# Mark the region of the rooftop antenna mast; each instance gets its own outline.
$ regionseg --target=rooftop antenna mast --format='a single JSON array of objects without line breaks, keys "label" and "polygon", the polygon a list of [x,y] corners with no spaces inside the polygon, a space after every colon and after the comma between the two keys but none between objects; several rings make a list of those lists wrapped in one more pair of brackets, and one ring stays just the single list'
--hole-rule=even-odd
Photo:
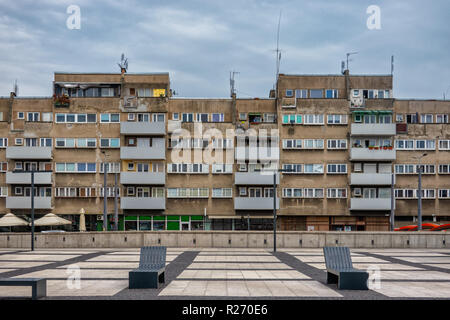
[{"label": "rooftop antenna mast", "polygon": [[125,58],[125,56],[123,52],[121,56],[121,62],[117,64],[120,68],[122,73],[126,73],[128,68],[128,58]]},{"label": "rooftop antenna mast", "polygon": [[239,74],[240,72],[235,71],[231,71],[230,74],[230,94],[232,98],[236,93],[235,84],[235,80],[234,78],[235,74]]},{"label": "rooftop antenna mast", "polygon": [[13,91],[15,96],[17,97],[19,92],[19,89],[17,79],[16,79],[14,83],[14,91]]},{"label": "rooftop antenna mast", "polygon": [[349,71],[349,61],[352,61],[351,59],[349,60],[349,56],[352,55],[358,54],[358,52],[349,52],[351,53],[346,53],[347,60],[346,61],[347,70]]},{"label": "rooftop antenna mast", "polygon": [[275,94],[275,98],[279,97],[278,96],[278,81],[280,65],[281,57],[281,51],[279,48],[279,39],[280,31],[281,17],[281,13],[282,11],[280,10],[278,25],[277,34],[277,39],[276,58],[276,71]]},{"label": "rooftop antenna mast", "polygon": [[394,55],[392,55],[391,58],[391,77],[393,75],[394,69]]}]

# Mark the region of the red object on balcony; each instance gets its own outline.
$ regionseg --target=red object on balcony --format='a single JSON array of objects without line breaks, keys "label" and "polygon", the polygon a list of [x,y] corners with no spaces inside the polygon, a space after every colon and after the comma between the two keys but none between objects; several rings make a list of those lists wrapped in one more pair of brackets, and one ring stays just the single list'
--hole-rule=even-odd
[{"label": "red object on balcony", "polygon": [[396,126],[396,132],[397,134],[401,133],[405,133],[405,135],[408,131],[407,128],[407,124],[405,123],[397,123]]}]

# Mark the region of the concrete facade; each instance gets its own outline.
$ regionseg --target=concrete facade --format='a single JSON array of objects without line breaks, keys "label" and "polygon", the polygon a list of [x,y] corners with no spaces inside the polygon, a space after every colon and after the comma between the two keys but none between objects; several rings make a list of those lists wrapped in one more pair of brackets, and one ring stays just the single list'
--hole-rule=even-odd
[{"label": "concrete facade", "polygon": [[[393,80],[391,75],[351,75],[347,72],[342,75],[279,75],[276,92],[269,98],[242,99],[235,96],[221,99],[171,97],[169,74],[100,74],[54,73],[54,98],[0,98],[0,112],[4,115],[0,125],[0,156],[2,160],[0,213],[10,212],[29,218],[30,174],[22,171],[39,170],[34,177],[37,190],[35,201],[38,217],[50,210],[73,221],[73,229],[77,230],[80,208],[86,211],[88,231],[101,230],[103,209],[104,163],[107,162],[107,197],[108,227],[115,212],[114,179],[118,181],[119,230],[271,230],[273,202],[273,175],[260,175],[265,159],[261,153],[268,146],[267,159],[279,158],[278,167],[298,170],[277,174],[278,226],[280,230],[308,231],[387,231],[389,227],[391,174],[395,173],[395,227],[413,224],[417,215],[417,172],[418,156],[428,153],[420,162],[427,166],[422,179],[426,194],[422,202],[424,222],[448,223],[450,219],[450,133],[448,121],[450,102],[431,100],[396,100],[393,94]],[[305,243],[317,243],[312,233],[304,238]],[[265,137],[277,137],[265,145]],[[186,142],[190,149],[177,149]],[[218,236],[207,241],[225,241]],[[214,164],[205,164],[207,158],[214,159]]]}]

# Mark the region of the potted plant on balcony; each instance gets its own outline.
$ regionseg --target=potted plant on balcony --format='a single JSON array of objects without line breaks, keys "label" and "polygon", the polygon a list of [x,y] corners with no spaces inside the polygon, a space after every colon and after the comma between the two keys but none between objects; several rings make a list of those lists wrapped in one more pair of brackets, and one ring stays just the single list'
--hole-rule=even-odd
[{"label": "potted plant on balcony", "polygon": [[373,150],[374,148],[374,146],[369,146],[369,148],[368,146],[369,150]]},{"label": "potted plant on balcony", "polygon": [[389,150],[393,150],[393,146],[388,146],[387,149]]},{"label": "potted plant on balcony", "polygon": [[57,107],[69,107],[70,103],[70,100],[68,95],[66,94],[58,95],[54,94],[53,97],[54,106]]}]

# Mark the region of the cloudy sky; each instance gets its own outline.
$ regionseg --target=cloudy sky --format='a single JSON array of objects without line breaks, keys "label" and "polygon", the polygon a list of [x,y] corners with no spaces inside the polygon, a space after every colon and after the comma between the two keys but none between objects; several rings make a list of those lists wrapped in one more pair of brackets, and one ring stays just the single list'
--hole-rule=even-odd
[{"label": "cloudy sky", "polygon": [[[441,99],[445,91],[450,98],[450,0],[424,0],[316,0],[304,1],[298,0],[272,1],[238,0],[221,1],[205,0],[153,0],[149,1],[125,0],[0,0],[0,57],[3,71],[0,80],[0,96],[6,96],[11,91],[14,81],[18,79],[20,96],[50,96],[54,71],[80,72],[119,72],[118,65],[122,51],[129,59],[129,72],[170,72],[171,86],[182,97],[229,97],[229,74],[231,70],[241,72],[235,77],[239,97],[267,97],[275,81],[275,53],[278,18],[281,9],[280,47],[282,52],[280,73],[335,74],[340,73],[340,63],[348,52],[358,51],[350,63],[350,72],[356,74],[390,74],[390,56],[395,55],[394,94],[396,98],[424,98]],[[368,5],[378,5],[381,10],[381,30],[368,30],[366,23],[369,16],[366,12]],[[66,12],[69,5],[78,5],[81,10],[81,30],[69,30],[65,22],[70,15]]]}]

